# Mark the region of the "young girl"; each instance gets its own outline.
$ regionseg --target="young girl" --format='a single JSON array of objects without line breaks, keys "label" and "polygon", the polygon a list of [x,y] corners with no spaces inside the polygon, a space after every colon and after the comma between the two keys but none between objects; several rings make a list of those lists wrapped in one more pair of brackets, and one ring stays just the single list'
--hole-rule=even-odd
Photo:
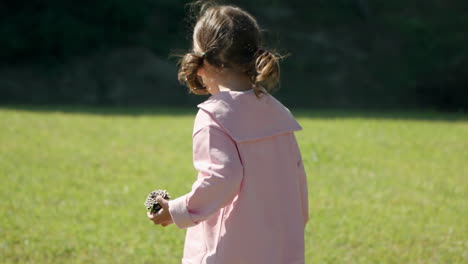
[{"label": "young girl", "polygon": [[249,264],[304,264],[304,227],[308,220],[307,181],[299,149],[293,132],[301,129],[287,108],[268,93],[277,83],[279,78],[278,58],[272,53],[261,47],[261,34],[256,20],[247,12],[237,7],[211,4],[202,8],[193,33],[193,50],[182,58],[179,74],[179,79],[188,86],[193,93],[213,95],[200,104],[193,131],[193,160],[198,176],[189,193],[168,202],[161,198],[157,199],[164,209],[154,215],[147,215],[155,224],[166,226],[173,223],[180,228],[187,229],[182,263]]}]

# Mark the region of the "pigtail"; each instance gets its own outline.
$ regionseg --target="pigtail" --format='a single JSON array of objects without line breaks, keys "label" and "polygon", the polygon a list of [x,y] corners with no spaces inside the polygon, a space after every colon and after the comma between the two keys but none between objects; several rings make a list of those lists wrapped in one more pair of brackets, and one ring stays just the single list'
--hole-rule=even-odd
[{"label": "pigtail", "polygon": [[279,62],[280,56],[271,52],[271,51],[265,49],[259,48],[254,58],[255,62],[255,74],[251,77],[254,84],[254,90],[257,97],[263,93],[262,87],[266,89],[268,93],[273,90],[277,85],[279,81],[280,75],[280,69]]},{"label": "pigtail", "polygon": [[189,87],[189,91],[195,94],[200,95],[204,95],[209,94],[201,79],[197,74],[199,69],[203,64],[204,59],[205,55],[192,52],[184,55],[180,61],[180,65],[178,75],[178,79],[180,83],[184,84]]}]

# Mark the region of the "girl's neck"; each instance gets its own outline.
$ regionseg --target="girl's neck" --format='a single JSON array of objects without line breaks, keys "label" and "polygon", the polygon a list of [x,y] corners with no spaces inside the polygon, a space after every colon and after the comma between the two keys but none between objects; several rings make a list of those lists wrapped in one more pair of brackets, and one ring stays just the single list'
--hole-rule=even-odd
[{"label": "girl's neck", "polygon": [[252,89],[253,85],[250,79],[247,74],[243,73],[233,72],[229,72],[227,71],[222,74],[213,85],[210,90],[212,91],[211,94],[214,94],[220,91],[246,91]]}]

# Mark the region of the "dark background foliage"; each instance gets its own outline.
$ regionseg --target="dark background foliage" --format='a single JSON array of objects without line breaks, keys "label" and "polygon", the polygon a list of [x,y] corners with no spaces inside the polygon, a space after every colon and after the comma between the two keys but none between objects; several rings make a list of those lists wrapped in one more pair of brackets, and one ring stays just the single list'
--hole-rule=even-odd
[{"label": "dark background foliage", "polygon": [[[265,31],[265,45],[289,56],[282,61],[282,79],[280,88],[276,94],[287,106],[358,108],[424,108],[459,111],[468,109],[468,2],[461,0],[392,1],[374,0],[316,0],[306,1],[292,0],[250,1],[242,0],[228,2],[242,7],[254,14]],[[151,105],[189,105],[205,98],[188,95],[187,89],[176,82],[177,58],[169,55],[184,52],[190,48],[191,21],[188,2],[177,0],[104,0],[95,1],[21,0],[2,0],[0,4],[0,103],[38,103],[126,105],[142,104]]]}]

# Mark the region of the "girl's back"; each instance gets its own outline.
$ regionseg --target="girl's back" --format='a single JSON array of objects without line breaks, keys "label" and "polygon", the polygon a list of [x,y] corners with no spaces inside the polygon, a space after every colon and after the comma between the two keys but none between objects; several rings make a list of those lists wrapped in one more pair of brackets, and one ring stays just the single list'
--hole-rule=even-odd
[{"label": "girl's back", "polygon": [[[270,95],[265,95],[258,99],[251,90],[244,92],[223,91],[213,96],[201,105],[195,121],[193,136],[194,148],[194,164],[199,173],[198,179],[191,192],[184,198],[173,201],[171,205],[174,222],[182,228],[190,226],[187,233],[184,257],[185,263],[304,263],[304,227],[308,219],[307,204],[307,185],[301,157],[293,132],[301,129],[288,110]],[[190,219],[184,218],[190,214]]]}]

